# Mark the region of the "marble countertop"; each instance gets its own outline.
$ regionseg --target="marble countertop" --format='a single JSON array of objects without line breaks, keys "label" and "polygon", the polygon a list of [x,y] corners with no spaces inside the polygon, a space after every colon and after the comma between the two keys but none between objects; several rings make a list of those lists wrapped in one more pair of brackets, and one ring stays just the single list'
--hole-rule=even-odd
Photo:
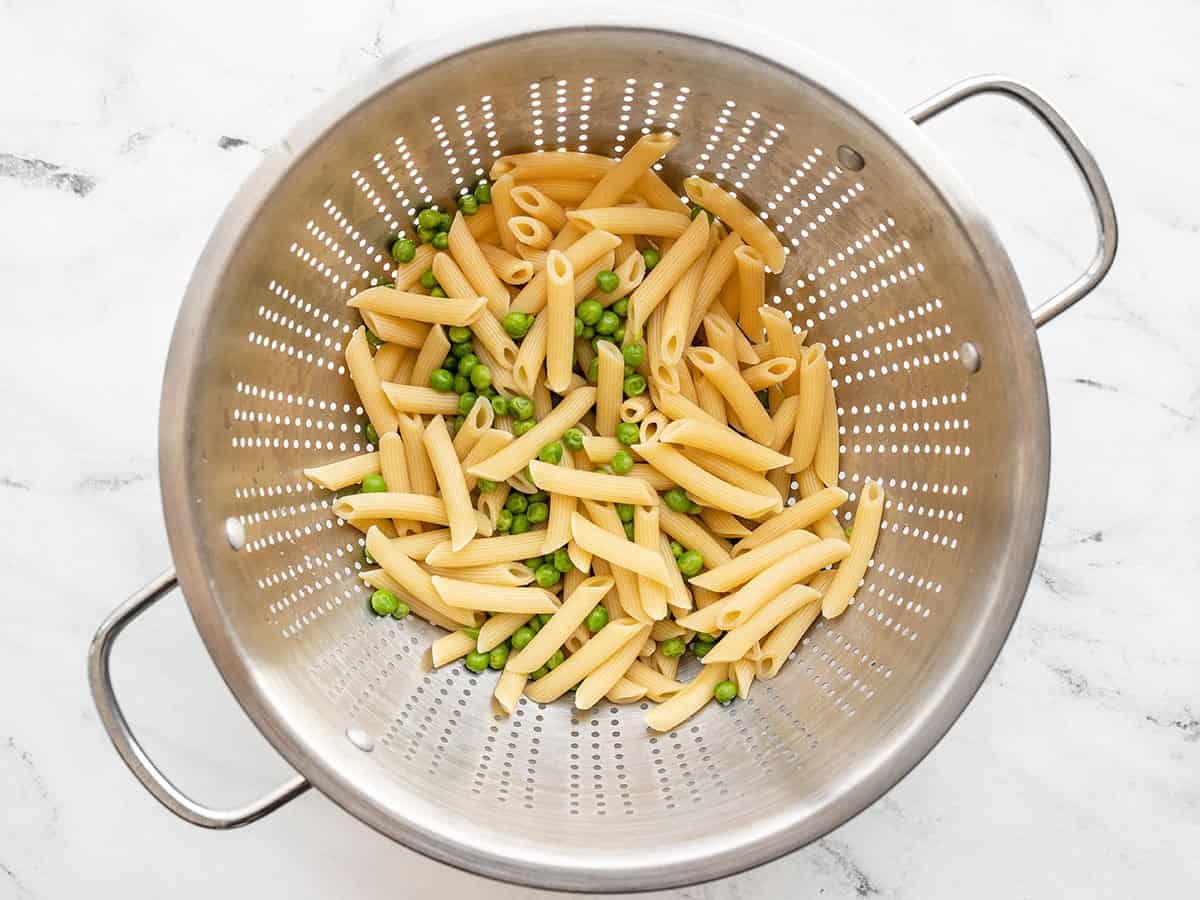
[{"label": "marble countertop", "polygon": [[[313,792],[268,819],[235,833],[204,833],[169,816],[133,781],[105,738],[87,692],[83,663],[93,628],[118,601],[169,564],[156,481],[156,424],[161,372],[179,300],[195,259],[228,198],[271,143],[312,106],[387,53],[436,29],[464,26],[505,2],[416,7],[390,0],[246,3],[218,0],[196,8],[134,0],[97,4],[0,2],[0,274],[6,338],[0,363],[5,439],[0,445],[0,560],[8,573],[0,632],[0,898],[278,896],[298,898],[471,895],[513,899],[529,893],[454,871],[387,842]],[[1049,516],[1036,574],[1015,630],[985,686],[947,738],[908,778],[863,815],[808,849],[735,879],[653,896],[715,900],[795,896],[945,898],[1196,896],[1200,890],[1200,556],[1195,543],[1200,495],[1200,324],[1192,263],[1197,248],[1200,73],[1196,60],[1200,7],[1182,0],[1108,5],[1102,14],[1080,0],[972,4],[851,2],[802,7],[773,0],[698,3],[793,37],[845,66],[903,108],[965,75],[999,70],[1029,81],[1059,105],[1089,142],[1114,191],[1123,230],[1117,263],[1102,289],[1042,331],[1055,438]],[[124,638],[115,673],[131,719],[152,753],[187,790],[216,804],[242,801],[280,780],[286,769],[227,695],[178,600],[161,604]],[[1031,298],[1049,295],[1085,264],[1092,242],[1086,200],[1056,147],[1018,107],[983,99],[928,126],[992,213]]]}]

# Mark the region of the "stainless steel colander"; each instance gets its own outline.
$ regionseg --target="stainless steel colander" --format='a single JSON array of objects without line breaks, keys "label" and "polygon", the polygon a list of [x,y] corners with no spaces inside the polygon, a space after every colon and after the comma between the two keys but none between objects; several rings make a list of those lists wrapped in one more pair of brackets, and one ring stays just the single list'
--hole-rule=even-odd
[{"label": "stainless steel colander", "polygon": [[[1036,329],[1097,286],[1116,253],[1116,224],[1110,196],[1093,160],[1066,122],[1031,89],[1002,78],[965,81],[903,115],[837,70],[795,46],[721,21],[696,18],[679,31],[645,27],[630,17],[565,15],[472,28],[472,37],[426,42],[387,61],[292,133],[237,194],[199,261],[176,326],[163,390],[159,465],[174,567],[118,609],[95,636],[90,669],[94,697],[117,749],[143,784],[174,813],[208,828],[241,826],[314,786],[366,823],[414,849],[478,873],[541,887],[602,891],[661,888],[723,876],[776,857],[824,835],[882,795],[931,749],[977,690],[1015,619],[1038,551],[1047,495],[1050,426]],[[769,289],[773,301],[828,346],[841,404],[843,484],[853,498],[867,477],[881,479],[889,496],[875,562],[845,617],[815,626],[777,680],[756,683],[750,700],[706,711],[668,735],[649,734],[637,704],[577,714],[569,704],[522,704],[509,720],[490,713],[491,679],[456,666],[427,674],[419,662],[434,628],[370,615],[358,577],[361,536],[333,519],[328,495],[304,481],[300,468],[364,450],[362,415],[342,366],[342,346],[356,323],[345,302],[352,293],[388,278],[387,239],[408,228],[416,210],[475,180],[502,151],[567,148],[619,154],[645,131],[664,129],[682,135],[661,174],[673,184],[698,171],[747,197],[790,248],[786,269]],[[301,775],[262,800],[232,811],[208,809],[177,790],[139,748],[113,697],[107,658],[119,630],[178,582],[216,666],[249,716]],[[1098,220],[1098,250],[1086,273],[1031,314],[1008,258],[983,214],[917,124],[982,91],[1018,99],[1054,132],[1086,180]]]}]

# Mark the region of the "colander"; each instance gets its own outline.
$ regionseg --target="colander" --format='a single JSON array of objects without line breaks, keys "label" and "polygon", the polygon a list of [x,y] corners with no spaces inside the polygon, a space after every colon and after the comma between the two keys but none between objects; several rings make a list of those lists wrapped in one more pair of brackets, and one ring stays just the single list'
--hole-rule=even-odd
[{"label": "colander", "polygon": [[[160,474],[174,567],[130,599],[99,628],[90,655],[94,701],[119,752],[147,789],[171,811],[198,825],[223,829],[253,821],[314,786],[361,820],[412,849],[483,875],[545,888],[597,891],[656,889],[721,877],[771,859],[824,835],[880,797],[927,753],[965,707],[995,659],[1020,606],[1038,549],[1047,496],[1050,438],[1046,387],[1035,330],[1094,289],[1116,253],[1116,223],[1110,195],[1093,159],[1064,119],[1032,89],[1006,78],[972,78],[901,114],[835,68],[790,43],[719,20],[679,15],[673,29],[647,27],[630,15],[568,14],[508,19],[403,51],[339,96],[284,140],[236,195],[197,264],[172,339],[161,405]],[[568,148],[618,155],[643,133],[665,128],[682,136],[660,173],[673,186],[697,172],[739,192],[776,229],[791,253],[769,299],[829,348],[842,421],[842,482],[852,501],[867,477],[881,480],[889,497],[874,563],[845,616],[816,624],[777,679],[755,683],[750,700],[708,709],[667,735],[648,733],[639,704],[576,712],[570,705],[523,702],[507,720],[490,711],[491,678],[454,666],[427,673],[420,661],[435,628],[371,615],[359,580],[361,536],[332,517],[330,496],[304,480],[301,468],[364,451],[363,417],[342,366],[342,346],[357,323],[345,300],[389,276],[388,239],[409,229],[416,210],[470,185],[505,151]],[[267,796],[236,810],[209,809],[172,786],[131,735],[112,692],[108,653],[123,627],[177,584],[214,661],[246,712],[299,775]],[[1085,179],[1098,220],[1098,249],[1084,274],[1032,312],[989,221],[917,125],[958,102],[986,91],[1015,98],[1052,130]]]}]

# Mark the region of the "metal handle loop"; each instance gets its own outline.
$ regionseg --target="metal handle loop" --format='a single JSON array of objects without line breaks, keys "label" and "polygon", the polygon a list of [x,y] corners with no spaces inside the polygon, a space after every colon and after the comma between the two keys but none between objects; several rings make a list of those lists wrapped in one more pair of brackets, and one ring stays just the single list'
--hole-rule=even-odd
[{"label": "metal handle loop", "polygon": [[197,803],[181,792],[153,763],[132,733],[116,699],[110,674],[110,655],[115,639],[127,625],[178,584],[173,570],[168,569],[113,611],[96,632],[89,651],[89,680],[94,702],[111,740],[125,763],[142,784],[161,804],[181,818],[198,826],[216,829],[235,828],[252,822],[273,811],[306,791],[311,786],[304,777],[297,776],[257,800],[235,809],[217,810]]},{"label": "metal handle loop", "polygon": [[1112,198],[1105,180],[1094,158],[1076,132],[1054,106],[1028,85],[1003,76],[983,75],[964,80],[951,86],[909,109],[907,114],[918,125],[967,98],[984,93],[1002,94],[1019,102],[1036,115],[1055,136],[1070,156],[1086,185],[1096,219],[1098,238],[1096,251],[1083,273],[1057,293],[1033,310],[1033,319],[1036,327],[1042,326],[1089,294],[1104,278],[1112,265],[1118,245],[1118,227]]}]

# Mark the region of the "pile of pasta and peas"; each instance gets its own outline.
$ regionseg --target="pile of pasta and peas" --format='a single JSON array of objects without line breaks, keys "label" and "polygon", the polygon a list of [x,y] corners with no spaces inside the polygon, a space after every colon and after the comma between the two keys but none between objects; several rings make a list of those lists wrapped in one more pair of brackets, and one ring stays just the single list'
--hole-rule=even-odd
[{"label": "pile of pasta and peas", "polygon": [[[673,728],[710,703],[747,697],[755,680],[774,678],[817,616],[841,616],[861,582],[874,550],[885,498],[878,482],[865,482],[849,531],[834,514],[849,497],[840,487],[837,404],[823,345],[806,341],[781,311],[766,303],[766,275],[781,271],[786,252],[770,228],[733,194],[697,176],[684,180],[688,205],[652,169],[678,139],[664,133],[644,135],[620,160],[579,152],[536,152],[499,157],[486,179],[458,198],[454,214],[432,207],[418,212],[413,236],[394,239],[395,281],[361,291],[349,301],[364,321],[345,346],[346,365],[365,412],[371,452],[306,470],[309,479],[337,493],[333,513],[365,534],[363,573],[374,613],[399,619],[415,614],[447,631],[429,648],[432,667],[461,661],[473,673],[496,670],[495,707],[507,715],[523,695],[546,704],[573,690],[576,708],[650,700],[646,723],[659,732]],[[699,674],[685,682],[676,677],[688,653],[700,660]],[[800,496],[784,506],[794,478]]]}]

